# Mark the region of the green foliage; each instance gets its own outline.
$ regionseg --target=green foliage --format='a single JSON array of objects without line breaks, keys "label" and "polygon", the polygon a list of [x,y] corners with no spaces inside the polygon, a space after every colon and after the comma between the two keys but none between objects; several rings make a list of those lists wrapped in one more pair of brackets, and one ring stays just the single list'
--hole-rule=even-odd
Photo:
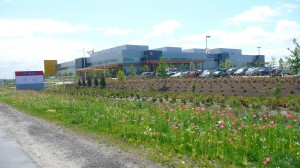
[{"label": "green foliage", "polygon": [[192,92],[194,93],[196,88],[195,83],[194,81],[192,84]]},{"label": "green foliage", "polygon": [[121,70],[119,70],[117,75],[117,79],[120,83],[124,83],[125,79],[125,75],[123,71]]},{"label": "green foliage", "polygon": [[149,72],[150,70],[149,65],[147,64],[145,64],[142,69],[143,72]]},{"label": "green foliage", "polygon": [[92,85],[91,77],[88,77],[87,83],[89,87],[90,86]]},{"label": "green foliage", "polygon": [[167,77],[167,66],[164,61],[164,57],[162,55],[160,58],[160,61],[156,70],[156,74],[157,73],[159,77],[163,78]]},{"label": "green foliage", "polygon": [[104,74],[101,74],[100,77],[100,84],[102,88],[105,88],[106,86],[106,82]]},{"label": "green foliage", "polygon": [[194,66],[193,62],[190,62],[190,63],[189,67],[190,71],[194,70]]},{"label": "green foliage", "polygon": [[278,82],[273,90],[273,94],[275,98],[279,99],[280,96],[282,91],[282,87],[280,83]]},{"label": "green foliage", "polygon": [[291,66],[291,69],[292,67],[294,73],[297,74],[299,72],[300,66],[300,46],[296,39],[294,37],[293,42],[295,46],[295,48],[293,49],[289,49],[288,47],[288,51],[289,50],[291,54],[289,58],[288,56],[288,61]]},{"label": "green foliage", "polygon": [[98,86],[99,83],[97,78],[95,76],[94,79],[94,85],[97,86]]},{"label": "green foliage", "polygon": [[[202,167],[204,163],[206,167],[299,167],[300,152],[299,115],[288,111],[284,115],[279,111],[271,111],[266,108],[257,109],[234,106],[230,108],[217,106],[219,101],[225,97],[214,97],[206,95],[198,100],[205,102],[211,102],[215,105],[203,107],[191,105],[184,105],[177,102],[173,104],[161,102],[140,101],[109,99],[93,96],[96,91],[99,96],[113,96],[102,89],[75,89],[69,88],[54,92],[50,90],[40,91],[17,91],[6,88],[0,88],[0,101],[27,112],[33,115],[39,116],[74,129],[79,128],[86,133],[108,135],[116,141],[123,140],[132,144],[145,147],[146,151],[150,151],[169,162],[174,163],[168,167],[178,167],[179,163],[188,168],[187,163],[193,163],[192,167]],[[231,97],[232,100],[247,104],[250,98],[240,97]],[[158,97],[150,95],[157,100],[162,100],[163,94]],[[195,94],[185,95],[181,99],[187,96],[191,98]],[[128,92],[113,92],[120,95]],[[185,165],[181,160],[184,159]]]},{"label": "green foliage", "polygon": [[135,68],[132,64],[130,67],[130,75],[134,77],[136,76]]},{"label": "green foliage", "polygon": [[82,81],[82,85],[85,86],[86,84],[85,78],[83,78]]}]

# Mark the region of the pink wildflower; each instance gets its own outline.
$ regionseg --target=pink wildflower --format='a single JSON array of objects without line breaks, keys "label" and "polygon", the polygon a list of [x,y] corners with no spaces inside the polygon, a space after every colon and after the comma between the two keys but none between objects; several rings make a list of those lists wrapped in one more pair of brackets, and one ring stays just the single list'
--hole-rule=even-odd
[{"label": "pink wildflower", "polygon": [[253,114],[252,118],[256,118],[258,116],[254,115]]},{"label": "pink wildflower", "polygon": [[205,111],[205,108],[203,106],[201,109],[202,113],[206,112]]},{"label": "pink wildflower", "polygon": [[146,135],[147,133],[145,130],[144,134]]},{"label": "pink wildflower", "polygon": [[273,122],[275,121],[271,121],[268,126],[271,128],[275,128],[276,126],[277,125]]},{"label": "pink wildflower", "polygon": [[217,130],[213,130],[213,132],[217,132]]},{"label": "pink wildflower", "polygon": [[193,129],[197,127],[193,125],[192,128]]},{"label": "pink wildflower", "polygon": [[253,124],[254,128],[256,125],[257,124]]},{"label": "pink wildflower", "polygon": [[299,121],[296,119],[292,122],[297,123]]},{"label": "pink wildflower", "polygon": [[170,108],[170,112],[173,112],[174,109],[172,108]]},{"label": "pink wildflower", "polygon": [[286,114],[286,118],[292,118],[294,116],[291,114]]},{"label": "pink wildflower", "polygon": [[271,161],[270,158],[265,158],[263,164],[266,164]]},{"label": "pink wildflower", "polygon": [[260,128],[262,130],[263,130],[267,127],[265,125]]},{"label": "pink wildflower", "polygon": [[152,133],[155,135],[156,135],[160,134],[157,132]]},{"label": "pink wildflower", "polygon": [[292,127],[289,125],[288,124],[286,128],[289,129]]},{"label": "pink wildflower", "polygon": [[144,121],[144,118],[141,118],[141,121]]}]

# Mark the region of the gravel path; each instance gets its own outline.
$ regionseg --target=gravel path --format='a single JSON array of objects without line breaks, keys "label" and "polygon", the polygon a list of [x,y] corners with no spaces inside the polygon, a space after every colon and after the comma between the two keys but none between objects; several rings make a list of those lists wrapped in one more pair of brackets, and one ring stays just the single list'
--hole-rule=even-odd
[{"label": "gravel path", "polygon": [[109,168],[138,167],[147,167],[152,168],[162,167],[161,165],[152,163],[152,162],[144,158],[131,153],[127,153],[116,147],[111,147],[96,141],[86,136],[75,133],[66,129],[47,122],[41,119],[29,116],[19,111],[15,110],[4,104],[0,104],[0,128],[4,130],[14,139],[39,167],[44,168],[74,168],[81,167],[92,168],[105,167]]}]

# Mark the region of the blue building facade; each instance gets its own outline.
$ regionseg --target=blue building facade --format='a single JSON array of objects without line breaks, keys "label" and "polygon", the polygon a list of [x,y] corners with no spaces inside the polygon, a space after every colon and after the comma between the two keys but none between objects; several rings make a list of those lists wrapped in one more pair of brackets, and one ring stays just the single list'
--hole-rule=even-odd
[{"label": "blue building facade", "polygon": [[183,50],[179,47],[167,47],[152,49],[145,45],[123,45],[95,52],[89,55],[89,57],[83,58],[78,58],[72,61],[59,64],[58,73],[62,73],[61,70],[68,71],[68,70],[80,72],[85,72],[93,70],[97,70],[113,68],[122,69],[127,75],[129,72],[130,66],[134,66],[136,73],[139,74],[143,72],[143,67],[148,65],[149,71],[155,71],[160,61],[160,57],[164,57],[164,62],[170,67],[178,68],[184,70],[189,70],[190,63],[193,63],[195,69],[213,69],[218,67],[221,62],[225,62],[228,58],[232,65],[239,67],[243,66],[258,65],[264,65],[265,59],[264,55],[243,55],[242,50],[238,49],[219,48],[211,49],[206,53],[205,49],[198,49],[196,48]]}]

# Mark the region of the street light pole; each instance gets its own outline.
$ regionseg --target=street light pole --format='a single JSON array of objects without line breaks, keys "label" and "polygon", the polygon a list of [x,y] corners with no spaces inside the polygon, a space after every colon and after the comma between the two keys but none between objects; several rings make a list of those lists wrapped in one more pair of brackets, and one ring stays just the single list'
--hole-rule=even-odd
[{"label": "street light pole", "polygon": [[[262,47],[258,46],[257,49],[258,47],[258,58],[260,55],[260,48]],[[260,59],[259,57],[258,59]]]},{"label": "street light pole", "polygon": [[85,49],[83,48],[84,59],[83,60],[84,66],[83,64],[84,74],[84,79],[86,82],[86,75],[85,66],[86,68],[85,61]]},{"label": "street light pole", "polygon": [[260,57],[260,48],[262,47],[257,47],[258,49],[259,54],[258,54]]},{"label": "street light pole", "polygon": [[208,53],[207,42],[207,38],[210,38],[211,36],[206,35],[206,53]]}]

